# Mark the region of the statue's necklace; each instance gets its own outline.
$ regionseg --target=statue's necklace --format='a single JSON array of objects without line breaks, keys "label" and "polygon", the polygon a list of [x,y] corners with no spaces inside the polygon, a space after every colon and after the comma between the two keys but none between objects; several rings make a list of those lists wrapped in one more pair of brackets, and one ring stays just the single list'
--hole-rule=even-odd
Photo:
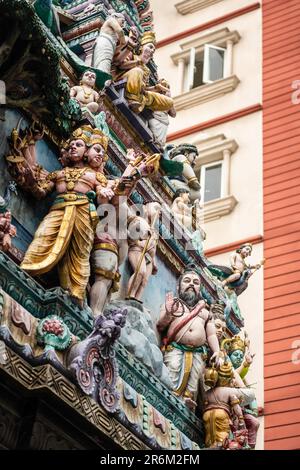
[{"label": "statue's necklace", "polygon": [[70,191],[74,190],[75,186],[76,183],[85,172],[87,169],[86,167],[82,168],[71,168],[67,167],[65,170],[65,180],[67,184],[67,190]]},{"label": "statue's necklace", "polygon": [[92,91],[88,91],[88,93],[83,85],[82,86],[82,87],[84,94],[85,99],[87,99],[92,95],[93,89]]}]

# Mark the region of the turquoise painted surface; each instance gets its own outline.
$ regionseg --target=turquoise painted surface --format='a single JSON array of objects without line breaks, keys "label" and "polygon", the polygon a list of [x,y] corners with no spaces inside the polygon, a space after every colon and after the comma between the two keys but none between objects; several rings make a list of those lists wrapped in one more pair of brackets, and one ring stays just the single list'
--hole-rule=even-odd
[{"label": "turquoise painted surface", "polygon": [[[25,250],[39,223],[48,211],[54,196],[48,197],[44,200],[38,201],[29,194],[18,188],[18,195],[13,194],[10,207],[15,223],[19,229],[18,236],[15,240],[15,245],[20,249]],[[7,139],[10,135],[13,128],[17,127],[18,123],[22,116],[17,110],[5,109],[4,120],[0,120],[0,194],[3,195],[8,182],[12,179],[7,170],[6,162],[4,157],[9,151]],[[38,162],[50,172],[61,167],[54,152],[47,142],[43,140],[37,143],[37,154]],[[24,117],[21,122],[21,128],[24,128],[30,124]]]}]

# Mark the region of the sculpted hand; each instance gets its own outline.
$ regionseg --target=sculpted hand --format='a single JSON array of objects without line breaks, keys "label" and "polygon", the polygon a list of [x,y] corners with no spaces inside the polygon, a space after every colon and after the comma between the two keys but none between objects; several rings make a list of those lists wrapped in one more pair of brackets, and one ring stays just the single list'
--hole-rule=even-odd
[{"label": "sculpted hand", "polygon": [[249,365],[251,365],[253,361],[253,359],[255,355],[255,353],[253,354],[252,355],[249,351],[245,356],[245,362]]},{"label": "sculpted hand", "polygon": [[172,309],[174,304],[174,299],[173,294],[174,293],[170,292],[166,294],[166,298],[165,303],[166,310],[169,314],[170,313]]},{"label": "sculpted hand", "polygon": [[115,194],[113,190],[109,188],[102,188],[101,190],[97,192],[98,198],[99,196],[104,198],[111,199]]},{"label": "sculpted hand", "polygon": [[216,368],[218,368],[222,366],[224,362],[224,360],[221,356],[220,358],[220,352],[215,352],[212,356],[211,355],[210,362],[215,364]]},{"label": "sculpted hand", "polygon": [[246,348],[249,348],[250,346],[250,342],[249,337],[247,331],[245,331],[244,334],[244,343]]}]

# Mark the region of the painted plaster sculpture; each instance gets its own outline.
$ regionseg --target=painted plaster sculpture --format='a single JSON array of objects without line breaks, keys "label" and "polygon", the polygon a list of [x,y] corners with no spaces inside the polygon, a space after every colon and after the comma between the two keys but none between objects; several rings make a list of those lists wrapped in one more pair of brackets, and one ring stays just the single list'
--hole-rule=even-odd
[{"label": "painted plaster sculpture", "polygon": [[[246,387],[248,384],[246,376],[253,361],[255,354],[252,354],[250,350],[250,343],[247,332],[244,333],[245,339],[243,340],[238,336],[236,336],[223,340],[221,347],[227,354],[234,368],[236,373],[240,376]],[[255,448],[258,430],[259,429],[258,412],[258,406],[255,396],[252,401],[247,404],[247,406],[243,407],[243,412],[246,425],[248,432],[248,438],[250,448]]]},{"label": "painted plaster sculpture", "polygon": [[156,255],[156,249],[158,241],[158,235],[154,227],[161,210],[160,204],[156,202],[145,204],[144,212],[144,216],[148,226],[148,235],[145,240],[141,240],[139,234],[134,239],[129,239],[129,244],[128,259],[133,271],[133,273],[129,281],[127,297],[141,302],[143,294],[151,275],[157,274]]},{"label": "painted plaster sculpture", "polygon": [[[153,111],[152,115],[148,122],[154,138],[154,142],[163,149],[166,143],[167,133],[169,125],[169,116],[175,119],[176,115],[176,111],[173,105],[172,108],[167,111]],[[164,79],[160,79],[156,85],[151,88],[154,91],[162,94],[166,96],[171,97],[170,86],[168,82]],[[150,90],[150,88],[147,89]]]},{"label": "painted plaster sculpture", "polygon": [[93,67],[94,67],[110,75],[111,71],[112,61],[118,45],[121,48],[126,45],[125,37],[123,29],[125,22],[124,14],[111,11],[109,17],[105,21],[102,26],[94,48],[93,61]]},{"label": "painted plaster sculpture", "polygon": [[0,250],[7,251],[11,248],[12,239],[16,236],[17,232],[16,231],[16,227],[12,224],[12,220],[11,211],[7,208],[7,203],[4,198],[0,197]]},{"label": "painted plaster sculpture", "polygon": [[192,236],[193,233],[192,241],[195,248],[195,244],[201,253],[202,249],[203,251],[202,241],[205,241],[206,235],[204,231],[200,225],[201,211],[200,204],[197,199],[193,205],[190,204],[190,198],[189,189],[181,188],[176,191],[173,197],[173,202],[171,208],[173,214],[177,221],[189,231]]},{"label": "painted plaster sculpture", "polygon": [[96,236],[91,260],[94,278],[90,294],[90,302],[94,315],[97,316],[103,313],[103,309],[111,294],[119,289],[119,284],[120,276],[118,268],[126,259],[128,252],[128,239],[127,232],[134,231],[136,234],[138,226],[142,239],[148,239],[149,226],[143,218],[139,217],[131,218],[127,203],[127,199],[133,190],[136,183],[142,177],[148,176],[157,172],[159,165],[160,155],[156,154],[149,156],[136,156],[130,148],[127,154],[129,163],[122,177],[122,181],[115,180],[114,194],[109,201],[115,210],[113,213],[113,221],[109,218],[103,218],[99,223],[96,230]]},{"label": "painted plaster sculpture", "polygon": [[97,113],[99,106],[98,102],[100,97],[99,93],[95,90],[96,78],[96,74],[91,70],[87,70],[83,75],[80,82],[80,85],[73,86],[70,90],[70,96],[76,100],[80,105],[83,112],[87,108],[93,114]]},{"label": "painted plaster sculpture", "polygon": [[246,263],[245,259],[252,254],[252,246],[250,243],[246,243],[238,248],[234,254],[230,258],[230,267],[216,265],[212,264],[208,266],[208,268],[212,274],[222,281],[222,286],[234,290],[237,295],[240,295],[248,286],[248,279],[252,276],[254,272],[261,268],[265,261],[264,259],[259,263],[255,265],[250,265]]},{"label": "painted plaster sculpture", "polygon": [[203,418],[205,430],[205,446],[211,448],[227,448],[228,446],[231,429],[231,420],[236,421],[237,430],[242,430],[247,431],[242,410],[242,406],[252,401],[254,397],[254,392],[249,389],[233,387],[233,372],[231,362],[225,362],[220,368],[218,372],[210,369],[206,371],[206,382],[210,385],[215,384],[212,388],[205,393],[205,404]]},{"label": "painted plaster sculpture", "polygon": [[212,352],[211,361],[218,365],[220,353],[218,340],[213,320],[212,319],[200,292],[201,282],[199,275],[195,269],[192,268],[185,271],[178,281],[178,293],[175,298],[172,293],[167,294],[165,303],[162,307],[157,325],[159,332],[164,335],[163,340],[164,352],[164,361],[170,372],[170,377],[174,386],[174,393],[184,398],[189,406],[194,407],[197,400],[198,390],[198,381],[203,382],[203,377],[207,355],[207,342]]},{"label": "painted plaster sculpture", "polygon": [[172,160],[183,163],[183,171],[181,176],[171,179],[172,184],[176,190],[183,188],[189,190],[190,195],[190,199],[193,201],[200,199],[200,186],[199,179],[196,175],[194,169],[197,157],[199,153],[197,147],[193,145],[185,143],[177,146],[172,145],[168,145],[165,150],[166,155]]},{"label": "painted plaster sculpture", "polygon": [[[111,190],[107,186],[107,179],[102,173],[94,171],[85,161],[93,155],[107,149],[108,139],[100,131],[89,126],[85,126],[74,131],[67,144],[67,165],[61,170],[49,173],[37,165],[35,153],[26,154],[26,146],[23,150],[23,156],[22,167],[32,183],[32,192],[42,198],[56,190],[57,196],[48,214],[41,223],[36,232],[34,238],[27,251],[21,266],[26,271],[34,276],[46,273],[57,265],[59,273],[60,284],[63,289],[68,290],[71,296],[77,299],[82,303],[85,298],[87,285],[90,274],[90,268],[89,259],[94,239],[94,232],[97,221],[97,216],[94,205],[95,197],[101,205],[111,194]],[[9,162],[13,164],[12,157]]]},{"label": "painted plaster sculpture", "polygon": [[155,50],[155,37],[154,33],[149,31],[144,33],[141,38],[140,43],[141,50],[139,55],[134,55],[133,60],[127,60],[123,62],[119,68],[119,73],[118,78],[126,78],[126,97],[130,107],[137,113],[141,113],[145,107],[146,108],[155,111],[163,111],[168,112],[173,108],[174,103],[172,98],[163,94],[153,90],[149,85],[150,70],[147,66],[154,54]]}]

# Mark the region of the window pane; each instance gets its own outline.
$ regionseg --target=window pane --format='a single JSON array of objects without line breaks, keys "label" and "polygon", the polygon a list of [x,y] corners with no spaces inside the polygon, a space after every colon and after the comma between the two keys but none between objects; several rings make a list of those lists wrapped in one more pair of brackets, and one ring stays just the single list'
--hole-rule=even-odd
[{"label": "window pane", "polygon": [[210,46],[209,53],[209,79],[210,81],[214,81],[223,78],[224,64],[224,51],[222,50],[215,49],[211,47]]},{"label": "window pane", "polygon": [[204,201],[205,203],[211,200],[216,199],[221,197],[221,182],[222,164],[219,164],[205,168]]},{"label": "window pane", "polygon": [[193,88],[203,85],[203,75],[204,57],[204,53],[200,53],[202,54],[197,54],[195,61],[194,75]]}]

